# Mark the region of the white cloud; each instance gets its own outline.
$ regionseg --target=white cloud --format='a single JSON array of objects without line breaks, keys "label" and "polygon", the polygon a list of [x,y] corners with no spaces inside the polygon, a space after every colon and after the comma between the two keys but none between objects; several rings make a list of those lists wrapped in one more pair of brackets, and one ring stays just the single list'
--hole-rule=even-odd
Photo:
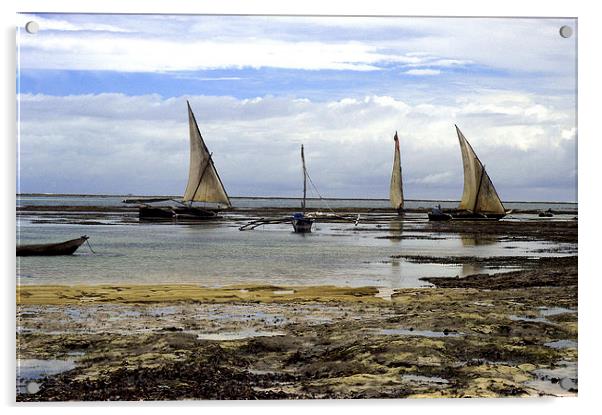
[{"label": "white cloud", "polygon": [[413,68],[428,67],[432,72],[473,64],[494,69],[545,74],[574,74],[576,36],[565,40],[558,35],[558,27],[563,24],[575,25],[573,20],[543,19],[468,18],[462,19],[430,18],[349,18],[180,16],[59,15],[20,16],[23,22],[31,18],[39,19],[42,29],[36,36],[22,35],[21,68],[135,71],[178,71],[221,68],[261,67],[370,71],[392,63]]},{"label": "white cloud", "polygon": [[437,69],[413,69],[403,72],[408,75],[421,76],[429,76],[438,75],[442,72],[441,71]]},{"label": "white cloud", "polygon": [[165,99],[157,95],[129,96],[118,94],[55,96],[26,94],[21,96],[21,191],[60,192],[98,192],[164,194],[180,194],[185,184],[188,165],[188,130],[185,99],[189,99],[201,129],[229,193],[233,195],[298,195],[300,186],[298,146],[304,142],[310,174],[323,196],[386,197],[393,154],[393,134],[397,130],[401,139],[403,168],[408,198],[438,197],[459,198],[462,186],[461,159],[453,124],[458,124],[485,164],[502,197],[508,199],[526,198],[536,187],[540,198],[572,200],[575,196],[576,146],[573,117],[567,116],[571,111],[549,97],[496,91],[482,91],[479,95],[459,96],[454,103],[412,105],[389,96],[370,96],[321,102],[304,99],[265,96],[252,99],[225,97],[197,96]]},{"label": "white cloud", "polygon": [[442,173],[429,174],[425,176],[407,180],[405,181],[409,183],[424,184],[434,184],[449,183],[453,176],[452,172],[440,172]]}]

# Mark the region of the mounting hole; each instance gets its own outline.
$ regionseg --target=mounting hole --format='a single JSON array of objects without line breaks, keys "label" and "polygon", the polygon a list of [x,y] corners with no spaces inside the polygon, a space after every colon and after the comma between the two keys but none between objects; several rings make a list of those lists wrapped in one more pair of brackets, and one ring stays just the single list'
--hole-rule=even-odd
[{"label": "mounting hole", "polygon": [[36,34],[39,30],[39,25],[38,23],[34,21],[29,21],[31,22],[27,22],[25,26],[25,30],[30,34]]},{"label": "mounting hole", "polygon": [[27,383],[26,387],[27,393],[31,394],[35,394],[39,392],[40,388],[41,385],[37,382],[33,381],[31,381]]},{"label": "mounting hole", "polygon": [[567,38],[571,37],[573,33],[573,29],[569,26],[565,25],[561,27],[560,26],[559,32],[562,38]]}]

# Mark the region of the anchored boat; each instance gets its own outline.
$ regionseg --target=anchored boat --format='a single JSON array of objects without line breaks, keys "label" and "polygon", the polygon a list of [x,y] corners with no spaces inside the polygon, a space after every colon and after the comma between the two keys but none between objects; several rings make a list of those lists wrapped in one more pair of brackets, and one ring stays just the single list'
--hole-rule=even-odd
[{"label": "anchored boat", "polygon": [[[179,204],[179,206],[161,207],[145,204],[139,207],[139,219],[157,220],[174,219],[189,219],[194,220],[213,219],[217,218],[222,206],[231,207],[231,203],[213,161],[212,156],[203,139],[194,115],[188,101],[187,101],[189,124],[190,150],[190,161],[188,182],[182,200],[166,199],[152,199],[153,202],[170,200]],[[193,202],[204,202],[217,204],[217,208],[212,208],[193,206]]]},{"label": "anchored boat", "polygon": [[390,185],[390,202],[392,207],[397,211],[398,215],[402,216],[404,203],[403,192],[402,177],[401,162],[399,140],[396,130],[394,138],[395,145],[394,150],[394,159],[393,168]]},{"label": "anchored boat", "polygon": [[70,255],[74,253],[81,245],[89,239],[89,237],[85,235],[79,238],[58,243],[24,245],[16,246],[16,256],[47,256]]},{"label": "anchored boat", "polygon": [[303,173],[303,193],[302,208],[302,212],[294,213],[291,219],[292,225],[295,233],[310,233],[314,220],[310,218],[305,215],[306,205],[307,174],[305,162],[304,151],[304,147],[305,146],[301,145],[301,154]]},{"label": "anchored boat", "polygon": [[455,126],[459,141],[462,155],[464,175],[464,186],[462,198],[459,206],[457,210],[447,213],[436,207],[428,216],[430,221],[445,220],[498,220],[505,216],[510,211],[506,211],[499,197],[491,179],[487,173],[484,166],[481,162],[471,146],[458,127]]}]

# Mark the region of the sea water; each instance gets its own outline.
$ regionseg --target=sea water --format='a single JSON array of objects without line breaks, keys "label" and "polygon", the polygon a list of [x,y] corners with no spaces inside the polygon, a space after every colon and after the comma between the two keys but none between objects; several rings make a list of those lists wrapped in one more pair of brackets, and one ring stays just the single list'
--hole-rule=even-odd
[{"label": "sea water", "polygon": [[[206,286],[221,286],[241,284],[369,286],[396,288],[431,286],[420,277],[464,276],[469,274],[514,270],[482,267],[468,261],[463,264],[417,264],[393,257],[398,255],[453,256],[543,256],[542,249],[561,248],[564,253],[576,252],[576,245],[474,238],[457,234],[433,235],[423,232],[412,232],[411,227],[396,218],[378,228],[372,223],[316,223],[311,234],[296,234],[289,223],[262,226],[254,230],[241,232],[237,228],[244,222],[220,221],[191,224],[124,223],[116,221],[93,225],[62,223],[36,223],[36,215],[25,215],[18,219],[19,244],[58,242],[88,234],[94,253],[84,243],[73,256],[37,257],[17,257],[17,276],[19,284],[169,284],[191,283]],[[77,199],[47,197],[46,205],[76,204],[85,198]],[[38,202],[45,201],[44,197],[36,197]],[[27,205],[33,200],[20,200]],[[405,238],[398,239],[402,231]]]}]

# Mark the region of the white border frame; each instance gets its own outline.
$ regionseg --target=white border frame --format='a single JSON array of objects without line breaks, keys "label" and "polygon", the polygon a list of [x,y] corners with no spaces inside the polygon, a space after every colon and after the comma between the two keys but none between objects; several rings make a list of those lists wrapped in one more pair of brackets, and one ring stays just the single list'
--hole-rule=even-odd
[{"label": "white border frame", "polygon": [[[496,2],[469,0],[425,0],[409,2],[390,2],[383,0],[309,0],[290,2],[274,0],[222,0],[218,2],[182,0],[89,0],[84,2],[71,0],[21,0],[17,2],[3,2],[1,12],[3,43],[2,75],[3,98],[0,102],[3,123],[1,195],[0,212],[2,219],[0,246],[4,271],[1,275],[3,285],[4,315],[2,327],[1,356],[3,360],[0,384],[2,403],[10,413],[19,410],[42,410],[47,413],[81,413],[83,405],[88,413],[104,413],[109,405],[112,411],[124,412],[140,406],[153,413],[163,413],[167,407],[177,407],[179,411],[242,411],[256,413],[301,413],[340,410],[355,413],[364,413],[375,404],[382,411],[411,411],[447,413],[506,413],[510,411],[540,411],[548,413],[575,413],[587,410],[596,403],[601,385],[597,380],[600,370],[600,359],[596,353],[600,346],[600,324],[595,306],[600,292],[600,278],[595,260],[600,228],[599,223],[600,164],[598,160],[600,152],[599,102],[602,95],[599,78],[602,74],[599,39],[602,39],[600,13],[596,13],[596,2],[576,1],[543,1],[507,0]],[[202,402],[60,404],[30,405],[14,404],[15,364],[15,282],[12,277],[15,270],[15,192],[16,174],[15,29],[15,12],[149,13],[289,15],[372,15],[423,16],[573,17],[579,18],[579,112],[578,116],[581,139],[578,150],[579,168],[580,281],[579,286],[579,398],[540,399],[434,400],[297,401],[271,402]]]}]

